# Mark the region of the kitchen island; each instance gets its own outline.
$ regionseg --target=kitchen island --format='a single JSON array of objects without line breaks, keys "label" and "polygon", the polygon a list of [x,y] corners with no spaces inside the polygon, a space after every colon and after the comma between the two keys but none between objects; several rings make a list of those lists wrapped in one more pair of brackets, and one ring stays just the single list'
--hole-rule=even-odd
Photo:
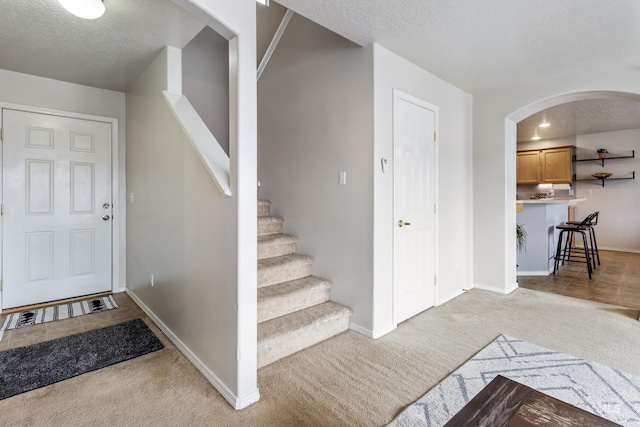
[{"label": "kitchen island", "polygon": [[553,264],[559,233],[555,226],[568,220],[568,206],[575,206],[578,202],[585,201],[585,198],[574,198],[570,199],[558,198],[516,200],[516,204],[522,204],[522,210],[516,214],[516,222],[523,226],[527,234],[525,249],[517,253],[517,275],[549,275],[553,270]]}]

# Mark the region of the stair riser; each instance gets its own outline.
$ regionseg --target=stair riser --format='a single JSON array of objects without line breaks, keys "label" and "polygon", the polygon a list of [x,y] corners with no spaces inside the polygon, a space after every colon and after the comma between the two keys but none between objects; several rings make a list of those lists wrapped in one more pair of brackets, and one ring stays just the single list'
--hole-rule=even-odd
[{"label": "stair riser", "polygon": [[258,236],[268,235],[275,234],[281,234],[283,230],[283,224],[281,223],[270,223],[260,224],[259,222],[258,227],[258,233],[257,231]]},{"label": "stair riser", "polygon": [[345,314],[337,319],[317,325],[313,328],[293,331],[280,335],[269,340],[262,341],[258,343],[258,369],[303,349],[318,343],[336,335],[349,329],[350,318],[350,314]]},{"label": "stair riser", "polygon": [[294,241],[289,243],[265,245],[258,243],[258,259],[264,259],[277,256],[288,255],[296,253],[297,249],[297,245]]},{"label": "stair riser", "polygon": [[312,263],[307,264],[299,264],[291,266],[284,266],[284,268],[263,270],[258,270],[258,288],[265,286],[297,279],[311,275],[312,269]]},{"label": "stair riser", "polygon": [[262,322],[319,304],[330,300],[330,287],[319,287],[312,289],[303,289],[283,295],[263,300],[258,299],[258,323]]},{"label": "stair riser", "polygon": [[270,206],[266,205],[262,206],[263,205],[259,205],[258,208],[258,217],[266,217],[270,216]]}]

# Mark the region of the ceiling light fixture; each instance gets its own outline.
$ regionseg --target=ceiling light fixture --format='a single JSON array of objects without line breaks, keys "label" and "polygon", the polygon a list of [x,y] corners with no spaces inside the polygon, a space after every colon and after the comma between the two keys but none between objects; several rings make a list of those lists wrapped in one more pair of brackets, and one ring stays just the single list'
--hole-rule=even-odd
[{"label": "ceiling light fixture", "polygon": [[95,19],[101,17],[105,11],[105,7],[102,0],[59,0],[59,3],[68,11],[78,17],[85,19]]},{"label": "ceiling light fixture", "polygon": [[534,133],[534,135],[531,139],[534,141],[537,141],[541,139],[541,138],[537,133],[537,129]]},{"label": "ceiling light fixture", "polygon": [[540,128],[546,128],[552,125],[546,120],[546,114],[543,115],[543,120],[539,125]]}]

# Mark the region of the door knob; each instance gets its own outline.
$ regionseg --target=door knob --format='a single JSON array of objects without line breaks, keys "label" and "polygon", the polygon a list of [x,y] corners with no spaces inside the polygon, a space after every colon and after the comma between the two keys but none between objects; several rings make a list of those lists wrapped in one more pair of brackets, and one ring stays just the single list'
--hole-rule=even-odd
[{"label": "door knob", "polygon": [[398,222],[398,226],[400,227],[411,225],[411,223],[407,222],[402,221],[404,220],[399,220]]},{"label": "door knob", "polygon": [[107,221],[111,218],[110,217],[109,215],[105,215],[101,218],[105,221]]}]

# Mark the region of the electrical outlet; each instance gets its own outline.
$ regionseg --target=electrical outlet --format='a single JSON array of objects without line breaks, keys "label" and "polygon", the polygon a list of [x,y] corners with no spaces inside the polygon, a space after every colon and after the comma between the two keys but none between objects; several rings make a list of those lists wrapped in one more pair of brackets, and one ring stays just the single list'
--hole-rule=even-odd
[{"label": "electrical outlet", "polygon": [[590,189],[587,190],[587,195],[590,196],[592,196],[592,190]]},{"label": "electrical outlet", "polygon": [[340,171],[339,174],[339,184],[342,185],[346,185],[346,171]]},{"label": "electrical outlet", "polygon": [[154,275],[152,272],[150,275],[150,283],[153,288],[154,285]]},{"label": "electrical outlet", "polygon": [[568,195],[571,196],[575,195],[574,194],[574,190],[573,189],[569,189],[568,191]]}]

